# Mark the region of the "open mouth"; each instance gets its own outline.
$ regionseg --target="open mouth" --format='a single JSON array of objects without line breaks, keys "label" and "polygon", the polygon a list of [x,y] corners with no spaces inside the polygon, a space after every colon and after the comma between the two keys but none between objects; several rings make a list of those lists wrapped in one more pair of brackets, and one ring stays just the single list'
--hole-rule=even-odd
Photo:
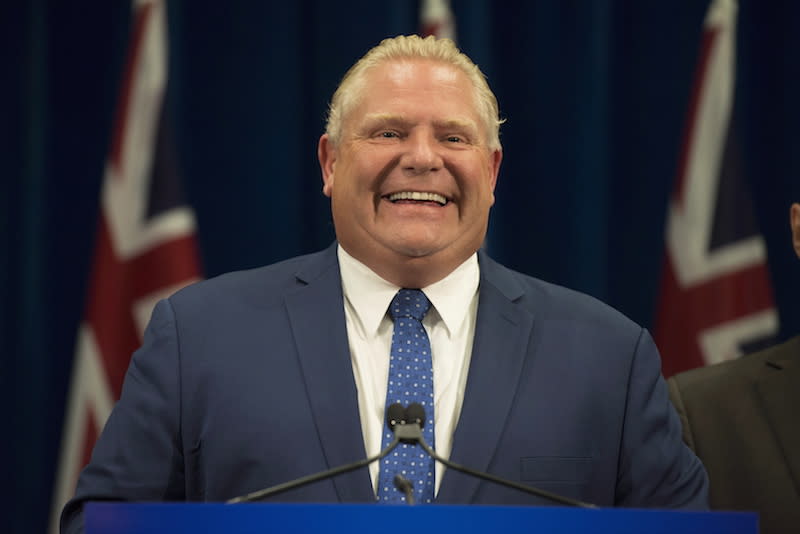
[{"label": "open mouth", "polygon": [[405,191],[390,194],[385,196],[386,199],[394,203],[403,202],[414,202],[433,203],[443,207],[450,201],[442,195],[437,193],[412,191]]}]

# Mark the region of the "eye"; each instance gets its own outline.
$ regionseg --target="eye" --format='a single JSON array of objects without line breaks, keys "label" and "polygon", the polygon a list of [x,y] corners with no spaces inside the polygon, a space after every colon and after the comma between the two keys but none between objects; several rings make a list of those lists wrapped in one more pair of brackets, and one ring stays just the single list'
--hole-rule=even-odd
[{"label": "eye", "polygon": [[463,138],[459,136],[452,135],[446,137],[447,142],[454,143],[460,143],[465,142]]},{"label": "eye", "polygon": [[400,136],[395,132],[393,131],[382,131],[380,132],[379,132],[378,136],[384,138],[396,138]]}]

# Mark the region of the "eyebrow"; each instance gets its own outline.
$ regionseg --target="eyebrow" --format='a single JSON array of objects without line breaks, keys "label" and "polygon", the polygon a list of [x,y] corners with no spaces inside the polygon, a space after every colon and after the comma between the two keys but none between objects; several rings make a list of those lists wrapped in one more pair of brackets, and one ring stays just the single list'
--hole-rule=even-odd
[{"label": "eyebrow", "polygon": [[405,126],[410,124],[412,122],[401,115],[385,113],[373,113],[365,116],[364,122],[370,125],[389,124]]},{"label": "eyebrow", "polygon": [[[366,115],[365,122],[369,124],[381,124],[407,126],[411,125],[413,121],[402,115],[386,113],[374,113]],[[467,129],[477,133],[479,129],[477,125],[474,121],[467,119],[453,118],[438,121],[434,121],[434,126],[438,129]]]}]

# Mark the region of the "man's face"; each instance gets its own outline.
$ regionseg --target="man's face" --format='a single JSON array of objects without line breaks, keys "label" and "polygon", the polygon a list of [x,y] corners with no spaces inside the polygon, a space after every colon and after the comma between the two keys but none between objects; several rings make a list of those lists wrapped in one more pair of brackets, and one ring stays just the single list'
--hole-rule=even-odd
[{"label": "man's face", "polygon": [[323,174],[324,193],[332,199],[332,210],[338,240],[347,251],[382,276],[398,283],[389,274],[398,265],[418,260],[445,276],[479,248],[486,233],[489,211],[494,201],[493,193],[502,155],[500,150],[492,151],[487,148],[487,132],[476,108],[473,88],[465,74],[453,66],[428,60],[413,59],[383,63],[366,73],[359,99],[344,119],[340,140],[335,147],[325,134],[320,140],[319,156]]}]

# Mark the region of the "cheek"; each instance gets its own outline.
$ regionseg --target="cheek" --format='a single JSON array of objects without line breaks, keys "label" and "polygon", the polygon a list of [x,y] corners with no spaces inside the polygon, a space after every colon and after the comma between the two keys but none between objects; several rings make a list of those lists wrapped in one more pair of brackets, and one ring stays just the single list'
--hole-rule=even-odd
[{"label": "cheek", "polygon": [[488,175],[482,175],[479,180],[472,184],[472,196],[474,197],[474,201],[482,207],[489,207],[493,205],[495,200],[494,195],[494,189]]},{"label": "cheek", "polygon": [[364,197],[360,193],[358,185],[351,177],[344,179],[340,175],[340,178],[331,189],[331,197],[333,208],[339,212],[340,216],[348,219],[353,217],[356,212],[360,210],[364,202]]}]

